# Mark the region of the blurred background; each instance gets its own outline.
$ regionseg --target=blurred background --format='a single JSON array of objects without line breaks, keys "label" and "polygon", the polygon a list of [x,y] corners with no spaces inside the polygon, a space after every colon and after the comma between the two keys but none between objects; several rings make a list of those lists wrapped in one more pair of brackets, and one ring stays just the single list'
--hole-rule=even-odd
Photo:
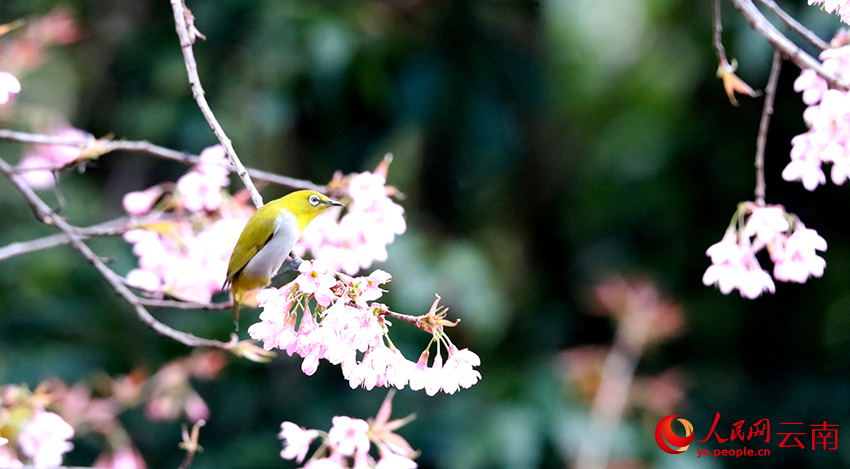
[{"label": "blurred background", "polygon": [[[678,308],[667,319],[671,332],[653,337],[642,350],[628,403],[612,442],[610,468],[850,467],[850,325],[850,247],[844,222],[850,189],[829,183],[813,192],[781,179],[792,137],[805,131],[802,99],[791,87],[800,71],[788,62],[782,70],[766,155],[767,203],[782,204],[828,241],[826,274],[801,285],[777,283],[777,292],[752,301],[702,285],[707,248],[720,240],[739,202],[753,199],[755,142],[763,100],[745,97],[733,108],[715,75],[711,3],[685,0],[389,0],[385,1],[189,0],[196,26],[208,38],[195,44],[198,67],[210,104],[246,165],[325,184],[336,169],[346,173],[373,169],[387,151],[395,156],[387,181],[403,192],[408,228],[389,248],[389,261],[378,266],[394,274],[386,299],[393,311],[424,314],[437,292],[461,324],[449,333],[456,344],[480,354],[482,382],[451,396],[404,390],[396,394],[393,416],[418,415],[416,420],[399,431],[420,452],[419,468],[571,468],[585,434],[601,366],[620,322],[602,309],[593,288],[612,275],[648,282]],[[19,76],[24,86],[12,111],[0,117],[2,127],[36,132],[65,121],[96,136],[113,135],[195,153],[217,142],[191,96],[169,4],[166,0],[6,0],[0,3],[0,24],[64,11],[80,30],[75,41],[50,47],[43,61]],[[0,384],[36,384],[50,378],[96,387],[97,380],[141,369],[150,373],[192,351],[147,329],[77,253],[66,245],[0,262]],[[323,364],[312,378],[302,374],[298,359],[281,356],[268,365],[230,357],[216,379],[191,382],[211,411],[193,468],[297,467],[280,459],[279,424],[285,420],[326,431],[334,415],[373,417],[387,392],[350,389],[337,367]],[[187,168],[142,154],[118,152],[61,178],[67,220],[82,227],[122,215],[122,194],[178,178]],[[770,442],[695,443],[696,448],[770,448],[771,457],[709,459],[662,453],[653,439],[656,422],[673,412],[692,422],[702,440],[719,411],[718,434],[728,436],[735,421],[771,420]],[[766,83],[773,51],[726,2],[722,2],[726,52],[740,63],[738,75],[758,90]],[[148,467],[178,467],[185,453],[177,447],[181,421],[152,422],[136,407],[119,416]],[[0,182],[0,246],[49,234],[6,179]],[[837,451],[779,448],[781,422],[822,423],[839,424]],[[226,339],[232,327],[228,312],[158,311],[157,316],[171,326],[205,337]],[[780,4],[827,41],[840,26],[838,18],[798,1]],[[118,237],[93,240],[89,244],[122,275],[137,264],[128,244]],[[88,466],[106,445],[100,437],[82,436],[64,462]],[[410,356],[425,347],[428,337],[399,323],[397,344]],[[14,165],[26,147],[3,141],[0,155]],[[271,185],[262,192],[268,201],[290,189]]]}]

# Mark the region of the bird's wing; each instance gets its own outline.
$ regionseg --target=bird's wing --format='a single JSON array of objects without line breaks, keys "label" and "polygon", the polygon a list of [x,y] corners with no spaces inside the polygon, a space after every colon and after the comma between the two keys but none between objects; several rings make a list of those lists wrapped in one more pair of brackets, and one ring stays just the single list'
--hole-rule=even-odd
[{"label": "bird's wing", "polygon": [[[256,254],[257,252],[265,246],[274,234],[274,225],[275,219],[272,217],[264,217],[265,221],[255,217],[250,219],[242,233],[231,256],[228,267],[227,276],[224,287],[231,283],[233,279],[248,263]],[[257,236],[257,232],[265,232],[269,235],[265,237]],[[246,239],[253,239],[256,241],[250,244]]]}]

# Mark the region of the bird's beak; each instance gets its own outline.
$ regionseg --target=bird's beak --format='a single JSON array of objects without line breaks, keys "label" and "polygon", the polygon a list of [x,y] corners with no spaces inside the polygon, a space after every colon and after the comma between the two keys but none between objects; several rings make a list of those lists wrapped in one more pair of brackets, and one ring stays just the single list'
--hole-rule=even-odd
[{"label": "bird's beak", "polygon": [[327,205],[332,206],[343,206],[344,204],[340,202],[331,199],[327,199],[329,200],[326,202]]}]

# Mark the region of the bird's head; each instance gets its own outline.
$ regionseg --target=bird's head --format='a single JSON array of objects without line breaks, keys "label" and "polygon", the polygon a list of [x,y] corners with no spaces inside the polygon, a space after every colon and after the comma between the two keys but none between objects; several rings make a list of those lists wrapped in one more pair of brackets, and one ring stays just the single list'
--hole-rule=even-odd
[{"label": "bird's head", "polygon": [[279,208],[286,210],[293,214],[298,221],[301,230],[314,218],[328,208],[332,206],[342,206],[343,204],[333,200],[315,191],[305,190],[299,190],[291,193],[279,199],[269,203],[269,205],[274,204]]}]

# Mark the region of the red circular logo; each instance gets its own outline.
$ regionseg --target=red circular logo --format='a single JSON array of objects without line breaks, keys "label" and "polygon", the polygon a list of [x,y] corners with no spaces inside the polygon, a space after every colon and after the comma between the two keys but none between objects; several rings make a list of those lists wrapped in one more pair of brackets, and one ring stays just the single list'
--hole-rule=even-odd
[{"label": "red circular logo", "polygon": [[[679,415],[669,415],[661,420],[656,427],[655,434],[656,441],[659,447],[664,451],[671,454],[678,454],[687,450],[694,438],[693,431],[693,427],[689,421],[684,419],[677,419],[685,428],[686,437],[681,437],[675,434],[671,426],[672,421]],[[668,441],[674,448],[677,447],[679,449],[674,449],[667,445]]]}]

